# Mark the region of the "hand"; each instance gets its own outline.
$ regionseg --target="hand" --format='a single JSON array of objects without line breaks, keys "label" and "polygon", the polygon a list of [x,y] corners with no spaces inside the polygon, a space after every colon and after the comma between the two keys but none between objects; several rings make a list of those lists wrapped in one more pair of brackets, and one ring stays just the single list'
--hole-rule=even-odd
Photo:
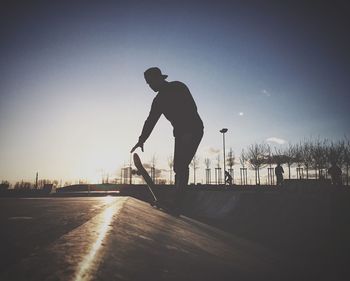
[{"label": "hand", "polygon": [[141,149],[143,153],[144,151],[144,144],[139,142],[131,149],[130,153],[133,153],[139,146]]}]

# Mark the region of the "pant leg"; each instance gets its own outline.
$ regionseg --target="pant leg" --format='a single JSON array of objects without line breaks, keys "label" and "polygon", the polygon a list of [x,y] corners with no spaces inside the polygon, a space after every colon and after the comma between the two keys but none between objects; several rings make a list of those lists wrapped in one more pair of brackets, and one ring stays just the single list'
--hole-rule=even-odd
[{"label": "pant leg", "polygon": [[186,134],[182,136],[175,137],[174,165],[175,178],[176,192],[176,201],[182,200],[186,187],[188,183],[189,175],[189,166],[196,152],[201,140],[203,136],[203,131],[198,132]]},{"label": "pant leg", "polygon": [[281,184],[283,180],[283,176],[281,175],[277,175],[277,185],[280,185]]}]

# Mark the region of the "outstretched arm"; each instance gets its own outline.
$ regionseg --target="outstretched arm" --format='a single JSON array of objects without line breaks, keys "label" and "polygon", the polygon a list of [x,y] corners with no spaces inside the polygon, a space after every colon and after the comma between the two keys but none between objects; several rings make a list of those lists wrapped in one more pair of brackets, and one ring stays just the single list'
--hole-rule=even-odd
[{"label": "outstretched arm", "polygon": [[159,108],[156,98],[153,101],[149,115],[145,122],[143,127],[142,132],[136,145],[131,149],[131,153],[133,152],[139,147],[141,148],[142,152],[144,151],[143,146],[145,141],[147,140],[160,117],[162,113]]}]

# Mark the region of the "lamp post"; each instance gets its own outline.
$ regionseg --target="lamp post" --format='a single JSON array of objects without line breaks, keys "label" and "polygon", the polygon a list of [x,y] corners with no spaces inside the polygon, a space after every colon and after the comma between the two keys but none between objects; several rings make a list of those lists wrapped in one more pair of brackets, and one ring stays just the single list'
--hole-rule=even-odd
[{"label": "lamp post", "polygon": [[224,181],[224,185],[226,185],[225,178],[226,165],[225,152],[225,133],[229,130],[226,128],[224,128],[220,130],[220,133],[224,134],[223,135],[223,149],[224,165],[224,178],[223,176]]}]

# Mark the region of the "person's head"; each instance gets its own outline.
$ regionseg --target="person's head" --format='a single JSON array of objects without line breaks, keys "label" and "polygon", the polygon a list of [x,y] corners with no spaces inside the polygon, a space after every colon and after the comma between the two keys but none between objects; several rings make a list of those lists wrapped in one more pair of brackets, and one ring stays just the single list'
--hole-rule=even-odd
[{"label": "person's head", "polygon": [[158,92],[160,89],[165,80],[168,76],[162,74],[160,69],[157,67],[151,67],[144,72],[144,77],[147,83],[154,92]]}]

